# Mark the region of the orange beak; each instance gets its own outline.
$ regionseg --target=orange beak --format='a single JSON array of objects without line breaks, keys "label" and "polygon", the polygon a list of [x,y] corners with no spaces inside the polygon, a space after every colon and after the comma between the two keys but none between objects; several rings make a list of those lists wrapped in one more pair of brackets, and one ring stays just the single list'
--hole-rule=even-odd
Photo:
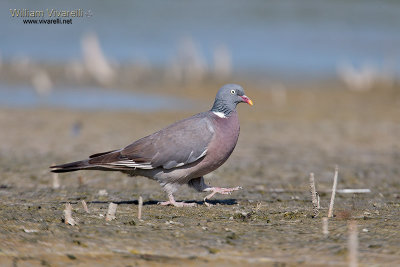
[{"label": "orange beak", "polygon": [[241,96],[240,96],[243,100],[245,102],[252,106],[253,106],[253,103],[251,99],[250,99],[245,95]]}]

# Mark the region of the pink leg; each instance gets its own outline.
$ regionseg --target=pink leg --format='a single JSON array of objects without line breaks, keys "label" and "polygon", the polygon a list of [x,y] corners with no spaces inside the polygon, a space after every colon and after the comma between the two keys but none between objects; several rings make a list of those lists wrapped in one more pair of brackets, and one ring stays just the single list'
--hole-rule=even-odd
[{"label": "pink leg", "polygon": [[232,188],[227,188],[213,187],[209,187],[203,190],[204,191],[211,191],[211,193],[204,198],[204,201],[207,206],[211,205],[205,201],[209,199],[212,197],[216,194],[218,193],[228,195],[226,194],[230,194],[234,191],[238,191],[236,190],[242,189],[239,185],[238,187]]},{"label": "pink leg", "polygon": [[175,201],[175,200],[172,194],[168,194],[169,200],[170,201],[160,202],[158,204],[163,206],[172,205],[176,207],[191,207],[196,206],[196,203],[191,203],[179,202]]}]

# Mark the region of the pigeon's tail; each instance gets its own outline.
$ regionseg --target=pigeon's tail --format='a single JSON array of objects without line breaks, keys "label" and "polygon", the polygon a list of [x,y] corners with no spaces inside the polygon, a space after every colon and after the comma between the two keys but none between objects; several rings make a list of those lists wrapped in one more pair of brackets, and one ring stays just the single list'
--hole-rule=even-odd
[{"label": "pigeon's tail", "polygon": [[91,165],[89,162],[89,160],[81,160],[83,161],[79,161],[58,165],[50,166],[51,172],[60,173],[65,172],[69,172],[86,169],[91,167]]}]

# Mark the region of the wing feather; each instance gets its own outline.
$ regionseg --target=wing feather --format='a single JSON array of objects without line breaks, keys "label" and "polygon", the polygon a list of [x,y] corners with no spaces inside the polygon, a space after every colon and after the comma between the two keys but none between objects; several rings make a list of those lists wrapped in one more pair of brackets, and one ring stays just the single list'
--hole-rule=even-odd
[{"label": "wing feather", "polygon": [[175,123],[153,134],[140,139],[123,149],[106,154],[99,153],[100,157],[96,158],[91,158],[90,163],[102,166],[109,166],[145,169],[152,169],[160,167],[166,169],[170,169],[183,166],[194,162],[204,157],[207,153],[208,146],[214,135],[214,129],[210,120],[205,113],[201,113],[192,117]]}]

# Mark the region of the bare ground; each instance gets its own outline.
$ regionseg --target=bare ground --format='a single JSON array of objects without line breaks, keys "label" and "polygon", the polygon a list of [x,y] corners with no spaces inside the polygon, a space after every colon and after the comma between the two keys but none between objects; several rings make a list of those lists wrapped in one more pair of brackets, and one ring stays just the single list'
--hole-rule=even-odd
[{"label": "bare ground", "polygon": [[[203,195],[184,187],[176,197],[181,200],[198,202],[199,206],[192,208],[163,207],[155,204],[167,198],[158,184],[145,178],[130,178],[118,173],[106,173],[93,171],[72,173],[60,175],[61,188],[52,190],[52,176],[48,171],[48,165],[82,159],[93,153],[121,147],[172,122],[190,115],[195,111],[142,113],[124,112],[82,112],[66,110],[44,109],[24,110],[0,109],[0,200],[0,266],[25,266],[34,265],[55,266],[86,265],[107,266],[170,266],[174,265],[197,266],[207,265],[304,266],[347,266],[347,225],[349,220],[356,220],[358,225],[359,259],[361,265],[386,266],[400,265],[400,89],[382,90],[376,88],[371,92],[357,93],[339,89],[313,90],[289,90],[278,96],[268,91],[245,85],[246,92],[255,102],[254,108],[240,105],[241,135],[236,149],[226,164],[207,178],[210,184],[221,186],[242,186],[244,189],[229,196],[216,196],[212,208],[201,204]],[[335,203],[335,217],[329,220],[329,236],[322,235],[322,216],[326,217],[335,164],[339,165],[339,188],[370,188],[370,194],[338,194]],[[315,173],[317,188],[321,195],[322,208],[318,217],[313,219],[307,175],[311,172]],[[201,106],[208,107],[215,89],[207,89],[199,92],[193,89],[187,94],[197,97]],[[63,212],[66,202],[71,202],[73,209],[72,215],[78,222],[77,227],[63,223]],[[115,220],[106,223],[104,215],[110,202],[119,203]],[[144,198],[143,221],[137,220],[138,196]],[[85,213],[80,202],[83,198],[88,204],[90,214]],[[81,126],[79,133],[72,131],[78,121]],[[99,190],[107,190],[108,195],[99,195]]]}]

